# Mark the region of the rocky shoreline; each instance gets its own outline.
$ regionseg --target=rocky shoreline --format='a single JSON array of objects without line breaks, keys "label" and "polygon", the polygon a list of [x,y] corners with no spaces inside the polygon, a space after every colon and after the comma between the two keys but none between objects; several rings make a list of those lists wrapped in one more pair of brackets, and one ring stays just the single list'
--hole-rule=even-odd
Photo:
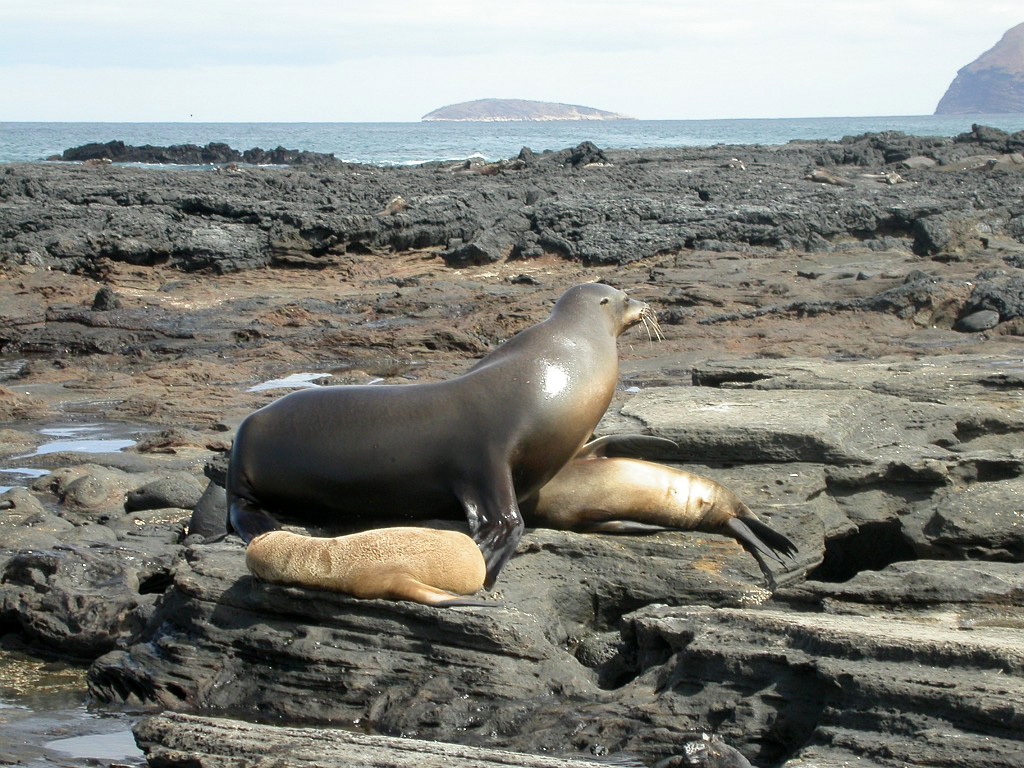
[{"label": "rocky shoreline", "polygon": [[[678,764],[686,742],[713,731],[757,766],[1017,766],[1024,754],[1024,575],[1024,395],[1024,137],[979,127],[955,140],[886,134],[772,146],[610,152],[591,145],[502,161],[390,168],[344,165],[180,171],[103,165],[43,164],[0,166],[0,465],[36,474],[0,497],[0,635],[88,662],[90,697],[101,706],[189,712],[205,717],[156,716],[136,729],[153,765],[244,765],[245,744],[281,745],[274,765],[309,764],[285,746],[328,727],[353,726],[378,734],[560,758],[627,756],[639,765]],[[531,529],[482,610],[371,602],[252,582],[237,539],[207,545],[186,534],[193,506],[222,504],[223,454],[241,417],[286,391],[256,385],[303,372],[326,384],[430,381],[456,376],[496,344],[542,318],[568,284],[605,279],[655,306],[667,338],[657,344],[633,332],[620,339],[622,385],[598,433],[642,432],[675,440],[677,452],[649,457],[704,474],[728,486],[801,549],[770,591],[753,559],[730,540],[692,532],[616,537]],[[49,448],[45,427],[90,425],[135,444],[111,454]],[[235,728],[238,752],[209,747]],[[252,721],[231,727],[209,715]]]},{"label": "rocky shoreline", "polygon": [[148,145],[134,146],[116,140],[104,143],[92,143],[68,149],[60,154],[46,159],[50,161],[81,162],[91,165],[110,163],[129,163],[159,165],[197,166],[214,165],[234,167],[240,163],[255,165],[319,167],[340,164],[339,160],[332,154],[287,149],[281,146],[268,151],[258,147],[242,151],[237,150],[224,143],[212,142],[202,147],[192,144],[173,145],[166,147]]}]

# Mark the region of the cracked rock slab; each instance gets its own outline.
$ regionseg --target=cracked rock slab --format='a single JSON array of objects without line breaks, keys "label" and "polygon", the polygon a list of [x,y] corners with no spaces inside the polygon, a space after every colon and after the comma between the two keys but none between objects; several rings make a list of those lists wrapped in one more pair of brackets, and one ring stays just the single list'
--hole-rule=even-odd
[{"label": "cracked rock slab", "polygon": [[134,729],[136,739],[145,751],[150,764],[170,768],[241,768],[271,766],[278,768],[349,768],[356,766],[383,768],[488,768],[492,766],[516,766],[520,768],[606,768],[608,763],[534,755],[430,741],[372,735],[334,728],[277,727],[223,719],[169,713],[144,719]]},{"label": "cracked rock slab", "polygon": [[897,397],[854,390],[836,391],[804,390],[759,391],[714,389],[705,387],[659,387],[641,391],[622,407],[621,413],[639,423],[650,434],[671,439],[679,445],[678,455],[670,457],[679,460],[699,460],[707,462],[816,462],[839,466],[874,463],[880,455],[897,450],[904,443],[955,442],[954,427],[964,411],[954,407],[909,401]]}]

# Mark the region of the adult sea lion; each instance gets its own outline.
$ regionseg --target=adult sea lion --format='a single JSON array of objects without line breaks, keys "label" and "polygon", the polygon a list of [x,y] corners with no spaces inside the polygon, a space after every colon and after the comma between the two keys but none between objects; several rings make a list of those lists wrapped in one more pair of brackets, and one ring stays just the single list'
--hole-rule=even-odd
[{"label": "adult sea lion", "polygon": [[755,559],[771,585],[774,579],[763,558],[770,557],[783,564],[782,555],[792,557],[798,550],[791,540],[759,520],[752,510],[727,488],[705,477],[656,463],[620,456],[640,447],[673,448],[677,445],[671,440],[639,435],[602,437],[588,443],[533,497],[523,503],[525,519],[530,525],[567,530],[625,533],[665,529],[691,530],[734,537]]},{"label": "adult sea lion", "polygon": [[434,606],[489,605],[461,596],[474,594],[482,587],[485,575],[485,563],[479,548],[469,536],[457,531],[410,527],[396,527],[371,530],[333,538],[312,537],[281,530],[270,531],[255,537],[246,548],[246,564],[251,573],[266,582],[342,592],[364,599],[408,600]]},{"label": "adult sea lion", "polygon": [[280,527],[271,510],[312,521],[448,518],[464,515],[487,564],[485,587],[490,588],[520,540],[524,524],[518,501],[532,496],[570,460],[589,437],[611,401],[618,375],[617,336],[635,324],[655,321],[650,307],[605,284],[577,284],[562,295],[546,320],[519,333],[479,361],[468,373],[449,381],[401,386],[343,386],[308,389],[291,393],[245,418],[236,434],[227,475],[228,526],[247,540]]}]

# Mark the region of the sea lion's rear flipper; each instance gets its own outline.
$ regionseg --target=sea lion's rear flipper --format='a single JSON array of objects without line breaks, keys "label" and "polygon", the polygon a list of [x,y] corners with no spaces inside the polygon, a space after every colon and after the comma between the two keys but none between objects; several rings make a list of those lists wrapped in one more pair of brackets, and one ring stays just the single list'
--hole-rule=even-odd
[{"label": "sea lion's rear flipper", "polygon": [[476,482],[465,486],[456,493],[466,513],[472,537],[483,554],[486,565],[484,588],[491,589],[505,564],[516,550],[525,526],[516,495],[509,468],[504,466],[489,473],[481,473]]},{"label": "sea lion's rear flipper", "polygon": [[585,444],[575,455],[573,459],[611,457],[644,458],[653,453],[661,453],[678,449],[678,445],[670,439],[640,434],[619,434],[604,436],[593,440]]},{"label": "sea lion's rear flipper", "polygon": [[251,541],[258,536],[281,528],[280,524],[265,510],[260,507],[254,502],[238,497],[230,498],[228,516],[228,526],[229,532],[235,532],[247,543]]},{"label": "sea lion's rear flipper", "polygon": [[798,550],[789,538],[771,528],[756,518],[742,518],[736,517],[731,519],[724,525],[728,532],[737,539],[742,546],[757,558],[763,572],[766,567],[760,556],[767,556],[785,565],[782,555],[792,559]]}]

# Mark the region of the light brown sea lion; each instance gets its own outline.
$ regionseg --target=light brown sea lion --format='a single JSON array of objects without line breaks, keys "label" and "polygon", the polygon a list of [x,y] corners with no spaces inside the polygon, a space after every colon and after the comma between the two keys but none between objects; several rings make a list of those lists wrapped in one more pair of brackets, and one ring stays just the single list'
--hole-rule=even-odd
[{"label": "light brown sea lion", "polygon": [[487,605],[461,596],[473,594],[482,588],[486,570],[483,556],[473,540],[462,532],[411,527],[377,529],[333,538],[312,537],[281,530],[272,531],[257,536],[246,547],[246,564],[251,573],[266,582],[341,592],[363,599],[407,600],[434,606]]},{"label": "light brown sea lion", "polygon": [[292,393],[250,415],[240,426],[234,442],[227,477],[228,526],[247,540],[280,527],[271,511],[320,523],[379,522],[386,519],[466,518],[488,566],[485,586],[491,587],[521,538],[524,523],[518,502],[536,494],[581,448],[608,407],[618,379],[617,336],[636,324],[655,321],[650,307],[609,286],[592,283],[574,286],[563,294],[546,320],[516,335],[479,361],[468,373],[449,381],[411,385],[318,387]]},{"label": "light brown sea lion", "polygon": [[727,488],[705,477],[657,463],[614,455],[643,447],[656,449],[676,448],[674,441],[641,435],[603,437],[590,442],[531,499],[522,506],[529,525],[568,530],[619,533],[634,533],[659,529],[674,529],[726,535],[736,539],[755,559],[771,585],[775,580],[763,559],[768,556],[783,564],[782,555],[792,557],[798,550],[790,539],[761,522],[751,509]]}]

